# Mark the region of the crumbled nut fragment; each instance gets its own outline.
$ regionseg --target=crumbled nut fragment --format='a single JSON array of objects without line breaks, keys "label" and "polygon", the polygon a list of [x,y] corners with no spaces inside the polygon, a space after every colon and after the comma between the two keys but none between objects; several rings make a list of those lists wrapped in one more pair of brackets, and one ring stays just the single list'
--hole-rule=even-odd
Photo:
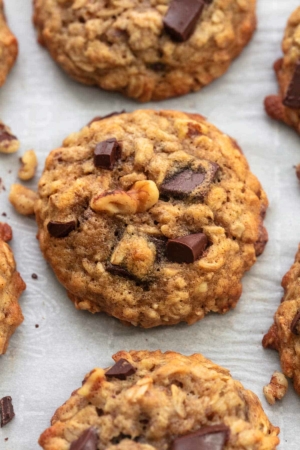
[{"label": "crumbled nut fragment", "polygon": [[264,385],[263,391],[266,399],[270,405],[271,405],[275,404],[276,400],[281,400],[285,395],[287,391],[288,387],[288,382],[285,376],[281,373],[277,371],[276,370],[273,374],[269,384],[265,386]]},{"label": "crumbled nut fragment", "polygon": [[35,174],[38,162],[34,150],[29,150],[24,153],[24,154],[20,160],[22,164],[22,166],[18,172],[18,176],[21,180],[26,181],[27,181],[33,178]]},{"label": "crumbled nut fragment", "polygon": [[0,153],[4,153],[7,154],[16,152],[19,148],[20,144],[17,138],[12,134],[11,129],[0,121]]},{"label": "crumbled nut fragment", "polygon": [[134,184],[132,188],[128,193],[129,195],[137,200],[137,212],[144,212],[148,210],[156,204],[159,198],[159,193],[158,189],[156,185],[153,181],[149,180],[144,180],[142,181],[138,181]]},{"label": "crumbled nut fragment", "polygon": [[35,203],[39,196],[33,191],[19,184],[12,184],[9,196],[9,200],[14,207],[20,214],[25,215],[30,215],[34,214],[34,207]]},{"label": "crumbled nut fragment", "polygon": [[9,242],[12,238],[12,230],[10,226],[8,224],[0,222],[0,239],[4,241],[5,242]]}]

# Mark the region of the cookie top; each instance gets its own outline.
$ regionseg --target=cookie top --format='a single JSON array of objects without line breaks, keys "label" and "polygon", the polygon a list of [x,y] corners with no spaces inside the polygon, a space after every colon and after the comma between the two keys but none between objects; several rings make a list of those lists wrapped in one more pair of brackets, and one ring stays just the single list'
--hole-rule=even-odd
[{"label": "cookie top", "polygon": [[18,52],[18,45],[16,37],[12,33],[8,27],[5,19],[3,2],[4,1],[0,0],[0,87],[4,84],[5,80],[16,59]]},{"label": "cookie top", "polygon": [[299,351],[300,341],[300,255],[300,244],[295,258],[295,262],[287,273],[283,278],[282,283],[284,290],[284,295],[282,301],[275,314],[274,319],[274,323],[263,339],[263,347],[268,348],[275,349],[279,352],[282,370],[286,376],[293,379],[295,389],[300,395],[300,355]]},{"label": "cookie top", "polygon": [[67,73],[80,82],[91,85],[96,85],[107,90],[117,91],[140,101],[160,100],[198,90],[226,72],[232,60],[240,53],[251,37],[256,25],[256,0],[214,0],[210,1],[198,0],[190,0],[183,2],[176,0],[123,0],[96,1],[82,0],[78,1],[44,0],[34,0],[34,21],[38,31],[39,41],[48,48],[52,56],[63,68]]},{"label": "cookie top", "polygon": [[278,81],[280,90],[278,95],[274,95],[268,96],[265,100],[265,106],[267,114],[273,119],[282,121],[295,128],[297,132],[300,132],[300,48],[298,42],[298,36],[300,28],[300,7],[298,7],[289,18],[282,43],[282,49],[285,56],[274,63],[274,68]]},{"label": "cookie top", "polygon": [[241,294],[241,280],[243,273],[253,265],[257,255],[262,252],[268,237],[262,223],[267,207],[267,198],[259,182],[250,171],[246,160],[236,142],[209,123],[202,116],[170,111],[142,110],[97,121],[65,139],[62,147],[52,151],[46,161],[45,169],[39,183],[39,198],[35,206],[41,249],[77,307],[95,312],[104,311],[126,322],[145,327],[173,324],[183,321],[191,323],[201,319],[210,311],[223,313],[235,306]]},{"label": "cookie top", "polygon": [[[108,370],[97,368],[87,375],[81,388],[73,392],[72,396],[63,406],[58,409],[52,419],[52,426],[41,435],[39,443],[44,450],[78,450],[84,448],[103,450],[107,448],[114,450],[131,450],[200,449],[229,450],[246,448],[250,450],[274,450],[279,442],[278,436],[279,429],[272,426],[265,414],[256,395],[243,387],[241,383],[233,379],[228,370],[218,366],[199,354],[184,356],[174,352],[122,351],[113,356],[116,364]],[[79,445],[84,439],[91,446],[83,447]],[[211,446],[207,447],[207,440]]]},{"label": "cookie top", "polygon": [[26,286],[20,275],[16,270],[16,266],[12,251],[9,246],[5,241],[9,241],[12,236],[11,228],[6,224],[0,222],[0,355],[5,353],[11,336],[19,325],[23,322],[23,316],[19,305],[18,300],[22,292],[25,290]]}]

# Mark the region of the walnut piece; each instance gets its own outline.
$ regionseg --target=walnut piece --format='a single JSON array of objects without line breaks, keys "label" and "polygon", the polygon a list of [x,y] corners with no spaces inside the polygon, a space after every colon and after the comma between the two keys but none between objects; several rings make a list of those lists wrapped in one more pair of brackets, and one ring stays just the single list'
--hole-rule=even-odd
[{"label": "walnut piece", "polygon": [[263,391],[266,399],[270,405],[271,405],[275,404],[276,400],[281,400],[285,395],[287,391],[288,387],[288,382],[285,376],[281,373],[277,371],[276,370],[273,374],[269,384],[265,386],[264,385]]},{"label": "walnut piece", "polygon": [[15,153],[19,148],[20,144],[18,140],[12,133],[11,129],[2,122],[0,120],[0,153],[10,154],[11,153]]},{"label": "walnut piece", "polygon": [[24,154],[20,160],[21,160],[22,166],[18,172],[18,176],[21,180],[26,181],[27,181],[33,178],[35,174],[38,162],[34,150],[29,150],[24,153]]},{"label": "walnut piece", "polygon": [[0,240],[2,240],[5,242],[9,242],[12,238],[12,230],[10,226],[8,224],[0,222]]},{"label": "walnut piece", "polygon": [[9,200],[16,210],[21,214],[26,216],[34,214],[34,207],[35,203],[39,196],[33,191],[19,184],[12,184],[9,196]]}]

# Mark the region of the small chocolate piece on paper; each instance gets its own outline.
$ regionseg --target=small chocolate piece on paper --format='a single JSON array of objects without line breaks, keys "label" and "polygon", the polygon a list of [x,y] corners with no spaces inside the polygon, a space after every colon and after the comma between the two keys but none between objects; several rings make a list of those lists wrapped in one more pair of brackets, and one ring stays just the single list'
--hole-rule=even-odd
[{"label": "small chocolate piece on paper", "polygon": [[196,28],[197,22],[202,12],[205,5],[204,0],[171,0],[171,3],[163,22],[166,32],[175,40],[182,42],[188,40]]},{"label": "small chocolate piece on paper", "polygon": [[101,142],[97,144],[94,153],[94,165],[97,167],[109,170],[112,170],[114,165],[117,160],[121,158],[121,152],[122,152],[120,143],[115,138],[111,138]]},{"label": "small chocolate piece on paper", "polygon": [[12,403],[12,399],[10,396],[6,396],[0,400],[1,423],[1,428],[8,424],[14,417],[15,415]]},{"label": "small chocolate piece on paper", "polygon": [[298,312],[295,316],[291,324],[291,329],[292,333],[299,336],[300,334],[300,311],[298,311]]},{"label": "small chocolate piece on paper", "polygon": [[174,262],[181,263],[192,263],[201,257],[206,248],[208,244],[208,240],[206,235],[202,233],[192,234],[176,239],[171,239],[167,242],[166,253],[169,260]]},{"label": "small chocolate piece on paper", "polygon": [[300,62],[299,60],[294,71],[293,77],[290,83],[285,97],[283,101],[283,104],[288,107],[294,109],[299,109],[300,107]]},{"label": "small chocolate piece on paper", "polygon": [[127,377],[132,375],[136,372],[136,368],[131,365],[126,359],[120,359],[115,365],[108,370],[105,374],[106,377],[111,378],[113,377],[121,380],[125,380]]},{"label": "small chocolate piece on paper", "polygon": [[123,110],[119,112],[113,112],[104,116],[97,116],[92,119],[87,125],[88,126],[89,126],[93,123],[99,121],[115,116],[126,113],[126,110]]},{"label": "small chocolate piece on paper", "polygon": [[96,432],[94,428],[90,428],[85,431],[82,434],[76,441],[73,441],[70,447],[70,450],[97,450],[98,437]]},{"label": "small chocolate piece on paper", "polygon": [[225,448],[225,444],[229,437],[230,429],[226,425],[220,424],[221,425],[210,426],[204,427],[193,433],[178,438],[174,440],[171,446],[171,450],[222,450]]},{"label": "small chocolate piece on paper", "polygon": [[62,238],[67,237],[70,233],[76,229],[76,224],[75,220],[73,220],[66,222],[62,222],[50,221],[47,226],[48,231],[51,236],[57,238]]}]

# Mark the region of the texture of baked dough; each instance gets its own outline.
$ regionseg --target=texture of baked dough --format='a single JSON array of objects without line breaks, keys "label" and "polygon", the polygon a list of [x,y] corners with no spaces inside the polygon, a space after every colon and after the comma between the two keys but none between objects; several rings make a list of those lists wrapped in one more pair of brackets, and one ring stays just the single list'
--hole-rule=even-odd
[{"label": "texture of baked dough", "polygon": [[263,339],[263,347],[274,349],[279,352],[282,370],[287,377],[293,379],[294,388],[300,396],[300,336],[291,332],[291,325],[295,316],[300,310],[300,244],[295,258],[295,262],[283,278],[282,283],[284,290],[284,295],[282,301],[275,314],[274,319],[274,323],[270,328],[268,332]]},{"label": "texture of baked dough", "polygon": [[294,128],[300,134],[300,109],[293,109],[285,106],[283,102],[294,73],[297,64],[300,58],[300,43],[299,39],[300,33],[300,6],[291,15],[288,21],[282,45],[282,49],[284,54],[283,58],[277,60],[274,65],[274,69],[278,80],[279,88],[279,94],[266,97],[265,102],[265,108],[268,115],[273,119],[285,122],[288,125]]},{"label": "texture of baked dough", "polygon": [[47,47],[55,61],[70,75],[78,81],[90,85],[96,85],[107,90],[117,91],[143,102],[154,100],[160,100],[198,90],[226,72],[231,62],[242,50],[249,41],[256,26],[256,0],[214,0],[206,6],[190,39],[182,43],[174,42],[164,30],[163,21],[171,0],[99,0],[95,1],[83,0],[34,0],[34,21],[38,31],[39,41]]},{"label": "texture of baked dough", "polygon": [[[61,148],[52,151],[46,161],[45,169],[39,183],[39,200],[34,204],[39,229],[38,236],[42,252],[78,309],[88,310],[92,312],[104,311],[126,322],[148,328],[159,325],[169,325],[184,321],[191,324],[201,319],[210,311],[224,313],[235,306],[242,292],[241,277],[256,261],[256,252],[260,255],[267,240],[263,220],[268,204],[266,195],[257,179],[250,171],[246,160],[236,142],[198,115],[171,111],[140,110],[129,114],[123,114],[95,122],[68,137]],[[151,180],[159,189],[166,178],[183,167],[209,163],[218,163],[220,168],[204,199],[166,199],[162,196],[152,208],[144,212],[132,214],[108,214],[102,211],[95,211],[98,196],[108,191],[117,192],[120,203],[137,180]],[[164,257],[158,258],[153,238],[173,239],[190,234],[204,232],[211,243],[203,257],[190,264],[173,263]],[[96,168],[93,162],[93,153],[97,143],[113,136],[122,144],[122,160],[117,163],[112,171]],[[62,239],[52,237],[46,228],[50,221],[66,222],[73,220],[77,223],[77,229]],[[133,275],[134,279],[124,278],[106,271],[107,263],[119,264]]]},{"label": "texture of baked dough", "polygon": [[25,290],[26,286],[20,275],[16,270],[16,266],[12,251],[7,243],[0,239],[0,355],[6,352],[9,341],[10,338],[17,328],[24,320],[21,309],[19,305],[18,300],[22,292]]},{"label": "texture of baked dough", "polygon": [[87,428],[94,427],[99,434],[98,449],[123,450],[167,450],[176,437],[185,435],[202,427],[223,424],[230,428],[230,436],[225,448],[229,450],[274,450],[279,443],[278,435],[279,428],[272,426],[265,414],[259,400],[254,393],[244,388],[241,383],[233,379],[228,370],[218,366],[201,355],[183,356],[175,352],[121,351],[112,357],[116,361],[124,358],[137,369],[136,373],[122,381],[116,378],[106,378],[104,369],[96,368],[86,376],[82,388],[75,391],[67,402],[57,410],[52,419],[52,426],[41,435],[39,443],[44,450],[69,450],[71,442],[75,441]]},{"label": "texture of baked dough", "polygon": [[0,0],[0,87],[3,85],[9,72],[14,64],[18,53],[18,43],[16,38],[9,29],[5,19],[4,11],[4,7],[3,0]]}]

